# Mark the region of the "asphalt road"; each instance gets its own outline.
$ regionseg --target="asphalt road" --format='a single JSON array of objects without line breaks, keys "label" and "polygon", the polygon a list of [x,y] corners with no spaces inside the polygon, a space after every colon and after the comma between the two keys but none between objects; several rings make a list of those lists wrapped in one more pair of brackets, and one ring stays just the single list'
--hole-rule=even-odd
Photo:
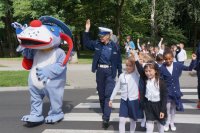
[{"label": "asphalt road", "polygon": [[[101,112],[99,107],[98,98],[96,92],[95,74],[91,73],[91,64],[87,65],[77,65],[69,64],[68,67],[67,78],[70,85],[65,87],[71,89],[65,89],[63,109],[65,116],[64,120],[62,122],[51,125],[52,124],[43,124],[39,126],[31,128],[25,127],[23,122],[19,121],[23,115],[29,114],[30,108],[30,95],[27,89],[29,87],[10,87],[8,88],[0,87],[0,133],[89,133],[114,133],[118,131],[118,120],[119,98],[114,100],[115,108],[112,113],[111,124],[107,131],[102,128],[101,117]],[[183,101],[186,109],[184,113],[177,112],[177,115],[175,119],[176,123],[177,129],[176,133],[200,133],[200,110],[196,110],[197,94],[196,90],[197,82],[197,78],[194,76],[190,76],[188,72],[183,72],[180,78],[181,89],[183,89],[184,93]],[[22,70],[21,66],[21,62],[7,62],[1,60],[0,64],[7,64],[7,67],[0,67],[0,71],[9,70]],[[44,100],[44,116],[46,116],[49,108],[49,103],[47,97]],[[136,133],[145,132],[144,129],[140,128],[139,123],[137,123]],[[128,131],[129,127],[129,123],[126,124],[126,130]],[[157,127],[155,125],[155,131],[157,131]]]},{"label": "asphalt road", "polygon": [[[39,126],[30,128],[26,127],[20,120],[22,116],[29,113],[30,107],[29,100],[30,96],[28,91],[18,91],[4,92],[0,92],[0,133],[82,133],[86,132],[95,133],[111,132],[118,131],[118,107],[112,111],[112,115],[114,115],[111,120],[111,124],[108,130],[103,130],[101,122],[100,109],[98,106],[98,98],[95,89],[86,89],[75,89],[65,90],[64,98],[64,102],[63,109],[66,114],[64,119],[62,122],[54,124],[43,124]],[[187,114],[190,116],[192,115],[199,116],[200,110],[195,109],[194,107],[184,110],[186,111],[182,113],[177,113],[181,118],[181,119],[177,117],[177,121],[180,121],[176,125],[177,129],[176,133],[199,133],[200,129],[200,121],[199,117],[197,118],[188,118]],[[48,99],[44,99],[44,115],[46,116],[49,108],[49,104]],[[189,97],[185,97],[184,103],[196,104],[196,99]],[[138,122],[136,130],[138,132],[145,132],[144,129],[140,128],[139,124]],[[196,95],[196,92],[184,92],[184,94],[188,95]],[[120,100],[116,98],[115,102],[117,107]],[[195,88],[185,89],[191,91],[195,91]],[[129,128],[129,122],[126,127],[127,131]],[[155,125],[155,132],[157,129]]]},{"label": "asphalt road", "polygon": [[[66,125],[62,122],[53,125],[45,124],[32,128],[28,128],[24,126],[24,123],[20,121],[21,117],[24,115],[28,114],[30,110],[30,96],[28,91],[14,91],[12,92],[0,92],[0,133],[40,133],[46,129],[49,128],[53,128],[66,127]],[[64,113],[68,113],[72,111],[75,105],[76,105],[87,98],[85,97],[87,97],[93,93],[95,93],[95,89],[85,89],[79,90],[81,89],[78,89],[74,90],[65,90],[63,108]],[[49,103],[47,98],[45,98],[44,101],[44,115],[46,116],[48,112],[49,107]],[[76,125],[73,126],[76,127]]]}]

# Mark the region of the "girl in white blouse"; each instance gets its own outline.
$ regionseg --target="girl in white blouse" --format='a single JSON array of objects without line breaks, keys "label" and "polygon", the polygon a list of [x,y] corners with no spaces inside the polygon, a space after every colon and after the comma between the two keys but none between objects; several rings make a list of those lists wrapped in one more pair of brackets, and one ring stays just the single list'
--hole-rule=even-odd
[{"label": "girl in white blouse", "polygon": [[120,76],[116,85],[110,98],[109,105],[111,108],[112,106],[112,102],[114,98],[119,90],[121,91],[121,98],[119,116],[119,132],[121,133],[125,133],[125,128],[126,118],[130,118],[130,133],[134,133],[135,132],[136,124],[137,119],[142,119],[143,117],[143,113],[139,105],[139,87],[138,89],[139,82],[139,78],[140,78],[139,74],[135,69],[135,60],[131,57],[129,57],[126,61],[126,71],[120,75]]},{"label": "girl in white blouse", "polygon": [[159,133],[164,133],[164,126],[166,122],[167,114],[166,103],[167,105],[167,91],[166,86],[164,81],[160,79],[159,71],[159,67],[154,61],[150,61],[145,64],[144,68],[140,65],[138,61],[136,61],[136,65],[139,73],[140,73],[141,79],[143,82],[139,85],[139,89],[140,87],[142,91],[140,91],[141,97],[141,102],[143,106],[146,118],[146,133],[153,133],[154,127],[154,123],[156,120],[157,124]]}]

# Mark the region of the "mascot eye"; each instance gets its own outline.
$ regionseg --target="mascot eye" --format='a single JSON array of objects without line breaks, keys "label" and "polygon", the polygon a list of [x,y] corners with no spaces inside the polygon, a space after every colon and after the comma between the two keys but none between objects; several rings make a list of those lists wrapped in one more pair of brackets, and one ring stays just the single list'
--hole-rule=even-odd
[{"label": "mascot eye", "polygon": [[56,31],[52,28],[49,29],[53,32]]}]

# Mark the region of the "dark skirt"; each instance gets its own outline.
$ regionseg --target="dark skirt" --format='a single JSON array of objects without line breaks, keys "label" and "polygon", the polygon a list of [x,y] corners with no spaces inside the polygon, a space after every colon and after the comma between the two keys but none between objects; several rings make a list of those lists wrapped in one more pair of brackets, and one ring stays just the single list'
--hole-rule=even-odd
[{"label": "dark skirt", "polygon": [[140,107],[138,98],[137,100],[131,100],[130,102],[128,98],[127,101],[126,101],[122,99],[121,98],[120,107],[119,116],[122,117],[127,117],[132,119],[136,121],[139,119],[142,119],[144,116],[142,109]]},{"label": "dark skirt", "polygon": [[163,125],[165,125],[167,117],[167,109],[163,112],[164,114],[164,118],[162,119],[160,119],[161,105],[161,103],[159,102],[153,102],[146,100],[145,100],[144,104],[144,108],[147,122],[148,121],[153,121],[157,120],[158,121]]}]

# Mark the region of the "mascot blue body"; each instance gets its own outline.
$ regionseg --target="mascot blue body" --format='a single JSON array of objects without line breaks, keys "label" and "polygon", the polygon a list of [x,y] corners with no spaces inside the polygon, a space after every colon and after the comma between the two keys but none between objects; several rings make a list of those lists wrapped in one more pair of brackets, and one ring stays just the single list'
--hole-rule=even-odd
[{"label": "mascot blue body", "polygon": [[[65,24],[58,20],[52,17],[47,16],[43,16],[38,20],[33,20],[30,24],[30,26],[23,27],[23,26],[16,22],[12,24],[16,29],[17,37],[20,43],[20,48],[17,50],[21,51],[24,57],[22,64],[25,69],[30,70],[28,81],[29,90],[31,97],[31,110],[29,115],[23,116],[21,120],[30,124],[36,124],[45,122],[46,123],[54,123],[59,121],[64,118],[64,114],[62,110],[64,89],[66,81],[66,64],[68,60],[73,47],[72,38],[71,40],[72,35],[70,30]],[[48,116],[44,117],[42,113],[43,113],[43,99],[46,95],[50,102],[50,109],[48,113]],[[67,42],[69,49],[67,55],[59,46],[63,40]]]}]

